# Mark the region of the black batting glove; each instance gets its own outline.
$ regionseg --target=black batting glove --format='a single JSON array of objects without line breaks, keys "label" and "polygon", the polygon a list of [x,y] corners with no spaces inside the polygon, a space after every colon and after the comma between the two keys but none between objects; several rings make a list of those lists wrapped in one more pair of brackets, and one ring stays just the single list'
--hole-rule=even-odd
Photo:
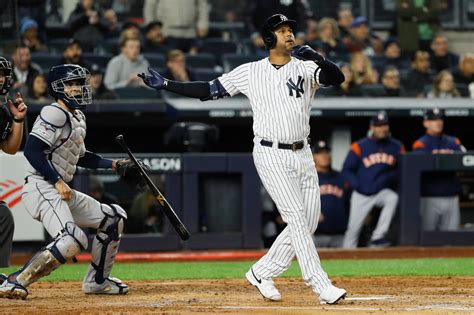
[{"label": "black batting glove", "polygon": [[292,55],[298,58],[307,60],[311,60],[315,62],[317,64],[319,64],[325,60],[325,58],[309,46],[307,45],[297,45],[293,47],[292,51]]}]

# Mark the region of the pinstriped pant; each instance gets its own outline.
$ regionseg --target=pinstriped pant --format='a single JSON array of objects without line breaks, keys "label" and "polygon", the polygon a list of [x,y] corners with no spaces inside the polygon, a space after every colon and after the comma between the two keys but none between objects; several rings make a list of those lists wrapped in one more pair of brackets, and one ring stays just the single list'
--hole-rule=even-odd
[{"label": "pinstriped pant", "polygon": [[323,270],[313,241],[312,235],[316,229],[320,212],[320,195],[317,175],[311,151],[308,145],[302,150],[294,151],[262,146],[256,137],[253,153],[255,166],[264,186],[275,203],[283,219],[287,226],[277,238],[267,253],[252,267],[255,274],[263,278],[268,279],[278,276],[288,269],[295,255],[299,263],[305,283],[312,288],[314,292],[319,294],[331,283],[327,275]]}]

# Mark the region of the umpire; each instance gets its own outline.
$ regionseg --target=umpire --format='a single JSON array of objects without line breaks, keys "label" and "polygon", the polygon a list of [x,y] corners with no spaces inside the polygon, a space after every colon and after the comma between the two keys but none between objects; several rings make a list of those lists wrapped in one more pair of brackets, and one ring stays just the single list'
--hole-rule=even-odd
[{"label": "umpire", "polygon": [[[4,104],[0,106],[0,149],[4,152],[10,154],[14,154],[19,150],[22,140],[24,126],[23,125],[27,110],[27,106],[24,103],[20,93],[16,94],[15,101],[9,100]],[[0,267],[6,267],[8,266],[14,229],[14,223],[12,214],[6,203],[0,200]],[[12,84],[12,70],[11,63],[5,58],[0,56],[0,95],[4,96],[6,101],[6,96]],[[0,275],[0,283],[2,279],[2,275]]]}]

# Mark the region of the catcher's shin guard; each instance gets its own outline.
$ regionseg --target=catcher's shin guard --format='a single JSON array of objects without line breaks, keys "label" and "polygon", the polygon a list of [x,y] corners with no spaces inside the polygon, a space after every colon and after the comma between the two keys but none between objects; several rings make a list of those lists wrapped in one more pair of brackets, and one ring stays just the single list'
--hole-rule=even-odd
[{"label": "catcher's shin guard", "polygon": [[67,222],[63,233],[56,238],[53,242],[47,245],[45,249],[34,256],[18,271],[9,276],[8,281],[16,282],[25,287],[45,276],[50,274],[53,271],[80,252],[81,248],[85,250],[88,246],[87,236],[85,234],[81,229],[72,222]]},{"label": "catcher's shin guard", "polygon": [[124,221],[127,217],[125,210],[118,205],[114,204],[110,205],[102,204],[101,208],[105,216],[100,225],[96,236],[94,239],[92,246],[92,261],[84,280],[84,284],[94,282],[101,285],[109,276],[113,266],[120,242],[121,234],[123,230]]}]

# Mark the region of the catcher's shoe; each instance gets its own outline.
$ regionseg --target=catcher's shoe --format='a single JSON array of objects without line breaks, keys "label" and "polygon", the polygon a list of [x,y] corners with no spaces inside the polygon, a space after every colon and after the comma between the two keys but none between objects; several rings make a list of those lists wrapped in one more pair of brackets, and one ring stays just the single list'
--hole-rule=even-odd
[{"label": "catcher's shoe", "polygon": [[118,278],[109,277],[101,284],[94,282],[87,282],[83,283],[82,290],[87,294],[111,294],[115,295],[120,294],[128,294],[129,287],[125,284]]},{"label": "catcher's shoe", "polygon": [[2,284],[0,286],[0,298],[18,299],[22,299],[24,300],[28,296],[28,292],[26,288],[18,283],[14,281],[12,281],[4,280]]},{"label": "catcher's shoe", "polygon": [[323,304],[335,304],[342,300],[346,297],[347,293],[346,290],[330,285],[330,286],[323,290],[323,291],[320,295],[320,303]]},{"label": "catcher's shoe", "polygon": [[246,278],[250,283],[251,284],[256,287],[262,296],[266,299],[273,301],[277,301],[281,300],[281,295],[275,286],[273,281],[272,279],[268,279],[258,278],[253,271],[252,267],[246,274]]}]

